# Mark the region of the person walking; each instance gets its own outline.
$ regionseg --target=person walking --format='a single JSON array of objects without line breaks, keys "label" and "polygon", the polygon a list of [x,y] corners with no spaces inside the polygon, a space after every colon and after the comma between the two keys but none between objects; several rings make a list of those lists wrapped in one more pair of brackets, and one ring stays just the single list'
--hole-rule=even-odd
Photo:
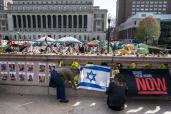
[{"label": "person walking", "polygon": [[49,86],[52,87],[56,87],[56,96],[58,100],[60,100],[61,103],[66,103],[70,101],[66,99],[65,88],[65,84],[63,79],[61,75],[62,74],[59,74],[54,68],[51,72],[51,76]]}]

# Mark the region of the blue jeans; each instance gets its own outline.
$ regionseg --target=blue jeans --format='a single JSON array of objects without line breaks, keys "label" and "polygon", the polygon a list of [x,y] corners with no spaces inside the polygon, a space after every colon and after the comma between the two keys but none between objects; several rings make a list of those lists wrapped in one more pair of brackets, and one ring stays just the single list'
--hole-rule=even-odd
[{"label": "blue jeans", "polygon": [[56,88],[56,93],[57,97],[56,95],[57,99],[65,100],[66,99],[65,90],[65,86],[63,85],[57,85]]}]

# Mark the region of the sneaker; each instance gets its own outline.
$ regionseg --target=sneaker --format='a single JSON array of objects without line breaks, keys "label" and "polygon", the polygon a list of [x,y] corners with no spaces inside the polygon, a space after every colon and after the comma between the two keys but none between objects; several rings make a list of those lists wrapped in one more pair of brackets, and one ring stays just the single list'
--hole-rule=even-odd
[{"label": "sneaker", "polygon": [[60,100],[61,103],[68,103],[70,101],[68,100]]}]

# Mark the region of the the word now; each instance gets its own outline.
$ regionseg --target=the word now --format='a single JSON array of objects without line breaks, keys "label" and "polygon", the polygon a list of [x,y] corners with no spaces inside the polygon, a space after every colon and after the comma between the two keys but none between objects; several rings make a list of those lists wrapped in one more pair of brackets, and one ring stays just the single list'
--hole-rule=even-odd
[{"label": "the word now", "polygon": [[135,78],[137,86],[138,92],[138,94],[168,94],[167,92],[167,88],[165,79],[163,77],[162,79],[158,78]]}]

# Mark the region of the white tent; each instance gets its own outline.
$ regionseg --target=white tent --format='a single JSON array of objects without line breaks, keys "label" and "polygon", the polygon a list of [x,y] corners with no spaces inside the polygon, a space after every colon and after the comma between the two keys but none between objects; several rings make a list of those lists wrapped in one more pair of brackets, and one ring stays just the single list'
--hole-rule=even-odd
[{"label": "white tent", "polygon": [[70,43],[81,43],[81,44],[83,43],[78,40],[72,37],[64,37],[62,38],[57,40],[57,42]]},{"label": "white tent", "polygon": [[35,41],[38,42],[46,42],[44,41],[50,42],[54,42],[56,41],[52,38],[46,36],[41,38]]}]

